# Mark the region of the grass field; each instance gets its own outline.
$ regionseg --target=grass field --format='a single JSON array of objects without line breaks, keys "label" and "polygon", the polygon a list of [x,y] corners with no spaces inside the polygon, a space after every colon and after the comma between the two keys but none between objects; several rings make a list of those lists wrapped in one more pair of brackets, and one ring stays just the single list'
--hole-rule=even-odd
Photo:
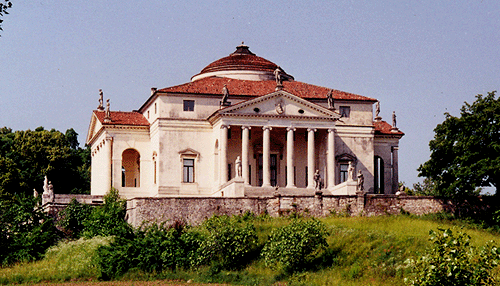
[{"label": "grass field", "polygon": [[[360,217],[331,217],[320,219],[327,225],[329,233],[327,239],[329,246],[325,253],[316,261],[316,265],[307,271],[293,274],[284,274],[265,266],[263,259],[254,259],[243,269],[236,271],[221,271],[214,274],[208,266],[197,269],[170,271],[153,274],[146,274],[139,271],[130,271],[119,282],[97,282],[98,272],[94,259],[95,251],[99,245],[104,245],[110,243],[110,238],[97,237],[90,240],[80,240],[61,243],[48,251],[44,260],[0,269],[0,284],[21,283],[73,282],[65,285],[185,285],[183,281],[190,281],[187,285],[202,285],[197,283],[211,283],[243,285],[404,285],[403,279],[412,271],[405,262],[408,258],[414,258],[422,254],[429,245],[429,230],[435,230],[439,228],[460,228],[451,222],[402,216]],[[263,243],[273,228],[285,225],[291,221],[287,218],[267,218],[255,218],[254,223],[258,233],[259,241]],[[497,246],[500,241],[500,235],[471,227],[466,227],[462,230],[470,235],[472,244],[480,247],[492,239]],[[74,284],[75,281],[86,282],[85,284]],[[499,275],[498,268],[495,274]]]}]

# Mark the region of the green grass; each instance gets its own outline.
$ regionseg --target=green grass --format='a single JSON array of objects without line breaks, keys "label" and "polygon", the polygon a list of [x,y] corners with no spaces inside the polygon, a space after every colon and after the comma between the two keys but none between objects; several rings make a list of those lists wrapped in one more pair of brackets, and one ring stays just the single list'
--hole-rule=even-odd
[{"label": "green grass", "polygon": [[[331,217],[319,219],[328,226],[330,234],[327,239],[329,246],[327,250],[321,253],[311,269],[300,273],[290,274],[281,273],[265,266],[262,259],[255,259],[244,269],[237,271],[215,271],[209,267],[187,270],[168,271],[154,275],[141,273],[136,270],[128,273],[122,278],[132,280],[171,279],[190,280],[201,283],[228,283],[242,285],[284,285],[356,285],[404,285],[403,278],[412,271],[406,267],[405,260],[422,254],[429,245],[428,234],[431,229],[458,227],[453,222],[420,218],[402,215],[396,216],[362,217]],[[110,242],[102,238],[62,243],[48,252],[44,260],[32,263],[17,265],[13,267],[0,269],[0,282],[57,281],[95,279],[98,275],[93,259],[97,246]],[[272,229],[288,224],[291,220],[284,218],[255,217],[254,223],[258,233],[259,242],[262,246]],[[471,236],[472,243],[477,246],[483,246],[488,240],[500,241],[500,235],[495,233],[482,230],[471,226],[462,229]]]},{"label": "green grass", "polygon": [[74,241],[63,241],[48,250],[43,259],[37,262],[18,264],[11,267],[0,269],[0,284],[37,282],[46,281],[66,281],[78,279],[80,280],[93,279],[98,276],[98,270],[94,261],[97,248],[102,245],[108,245],[112,238],[110,237],[96,237],[91,239],[81,239]]}]

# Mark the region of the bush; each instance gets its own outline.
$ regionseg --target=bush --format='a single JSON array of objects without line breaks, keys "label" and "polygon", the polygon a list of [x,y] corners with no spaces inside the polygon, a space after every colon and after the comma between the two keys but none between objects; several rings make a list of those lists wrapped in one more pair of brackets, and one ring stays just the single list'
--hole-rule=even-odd
[{"label": "bush", "polygon": [[53,221],[43,210],[39,203],[39,199],[31,197],[15,197],[13,201],[0,201],[0,226],[1,230],[0,239],[0,264],[5,265],[12,264],[16,262],[24,262],[41,259],[47,249],[55,243],[58,237],[56,228]]},{"label": "bush", "polygon": [[485,246],[478,250],[470,244],[470,237],[465,233],[459,231],[454,234],[452,230],[448,229],[439,229],[440,232],[430,231],[430,240],[433,245],[424,255],[415,260],[409,260],[408,265],[414,269],[413,277],[405,278],[405,282],[409,285],[424,285],[428,286],[437,285],[496,285],[494,279],[490,273],[492,269],[496,266],[500,257],[500,251],[490,242]]},{"label": "bush", "polygon": [[257,235],[254,225],[250,222],[254,217],[249,215],[229,217],[225,216],[214,216],[205,221],[202,226],[207,233],[206,237],[201,244],[199,251],[198,264],[215,266],[215,268],[231,269],[235,269],[243,267],[250,261],[249,257],[257,250]]},{"label": "bush", "polygon": [[62,230],[67,237],[74,238],[80,238],[81,234],[84,229],[84,223],[89,217],[92,211],[92,207],[90,205],[79,203],[74,197],[68,206],[59,213],[59,219],[57,224]]},{"label": "bush", "polygon": [[84,229],[82,233],[82,237],[91,238],[97,236],[111,236],[128,237],[132,234],[133,230],[131,226],[125,221],[126,211],[126,201],[120,198],[117,190],[113,188],[104,196],[104,204],[93,208],[87,220],[83,222]]},{"label": "bush", "polygon": [[163,224],[159,225],[155,224],[150,224],[134,231],[133,238],[121,237],[117,237],[111,245],[99,248],[99,256],[98,260],[101,279],[110,279],[120,277],[132,268],[136,268],[148,273],[158,273],[166,269],[174,270],[178,268],[187,268],[191,266],[191,261],[196,260],[196,252],[200,245],[200,239],[196,233],[187,231],[184,226],[178,224],[173,227],[167,227]]},{"label": "bush", "polygon": [[288,273],[299,271],[305,268],[305,266],[316,258],[320,251],[328,246],[326,239],[327,232],[324,224],[314,218],[306,221],[300,220],[293,220],[291,224],[276,229],[272,231],[262,251],[266,266],[272,267],[276,269],[281,269]]}]

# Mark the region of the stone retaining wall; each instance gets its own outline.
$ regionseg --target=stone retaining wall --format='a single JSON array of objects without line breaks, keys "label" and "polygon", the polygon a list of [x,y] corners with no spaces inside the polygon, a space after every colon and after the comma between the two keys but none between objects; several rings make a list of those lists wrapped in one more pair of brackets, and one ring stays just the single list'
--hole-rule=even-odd
[{"label": "stone retaining wall", "polygon": [[[231,198],[227,197],[205,197],[155,198],[151,197],[135,198],[127,200],[127,219],[133,226],[139,226],[143,221],[168,222],[182,221],[191,224],[198,224],[207,218],[215,214],[237,215],[249,212],[256,214],[262,214],[266,213],[272,216],[286,215],[292,212],[296,212],[317,217],[322,217],[334,214],[350,216],[373,216],[389,214],[396,215],[404,212],[419,215],[444,211],[465,212],[472,214],[484,212],[492,204],[497,204],[493,201],[484,202],[482,198],[472,198],[458,203],[442,198],[426,196],[405,196],[365,194],[337,196],[318,193],[314,195],[276,194],[272,196],[246,197]],[[102,196],[80,195],[62,195],[56,194],[53,201],[48,201],[44,196],[44,206],[49,213],[57,218],[57,214],[75,197],[79,202],[94,205],[102,204]]]},{"label": "stone retaining wall", "polygon": [[136,198],[128,200],[127,208],[128,220],[132,225],[137,226],[144,221],[169,222],[182,221],[191,224],[199,224],[205,219],[215,214],[224,214],[229,215],[242,214],[246,212],[251,212],[255,214],[261,214],[266,213],[272,216],[279,216],[293,212],[297,212],[318,217],[322,217],[334,214],[341,214],[351,216],[363,215],[370,216],[388,214],[400,214],[402,211],[418,215],[443,211],[452,209],[448,201],[432,197],[421,197],[386,195],[369,195],[365,194],[350,196],[335,196],[318,194],[314,196],[285,196],[281,195],[249,198],[245,197],[237,198],[208,197],[204,198]]}]

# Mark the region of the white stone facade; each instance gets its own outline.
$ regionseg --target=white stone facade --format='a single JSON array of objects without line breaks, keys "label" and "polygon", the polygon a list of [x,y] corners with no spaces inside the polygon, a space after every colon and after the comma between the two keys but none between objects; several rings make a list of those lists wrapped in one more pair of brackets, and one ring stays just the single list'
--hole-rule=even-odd
[{"label": "white stone facade", "polygon": [[[397,153],[399,140],[404,134],[381,120],[373,121],[373,110],[374,99],[338,91],[333,92],[334,108],[329,109],[327,94],[330,89],[294,81],[292,76],[286,75],[281,87],[273,78],[274,64],[249,52],[248,47],[241,45],[236,52],[208,66],[188,83],[159,90],[153,89],[150,97],[137,112],[111,112],[111,122],[104,122],[105,111],[93,111],[87,141],[92,150],[91,195],[102,195],[111,187],[117,188],[124,197],[207,196],[251,196],[279,190],[307,194],[315,191],[314,172],[318,169],[326,192],[336,194],[354,194],[357,184],[348,182],[346,166],[351,162],[356,175],[360,170],[364,177],[364,191],[371,193],[396,193],[398,180]],[[223,86],[227,86],[229,97],[226,104],[221,104]],[[239,155],[241,162],[242,177],[237,176],[235,161]]]}]

